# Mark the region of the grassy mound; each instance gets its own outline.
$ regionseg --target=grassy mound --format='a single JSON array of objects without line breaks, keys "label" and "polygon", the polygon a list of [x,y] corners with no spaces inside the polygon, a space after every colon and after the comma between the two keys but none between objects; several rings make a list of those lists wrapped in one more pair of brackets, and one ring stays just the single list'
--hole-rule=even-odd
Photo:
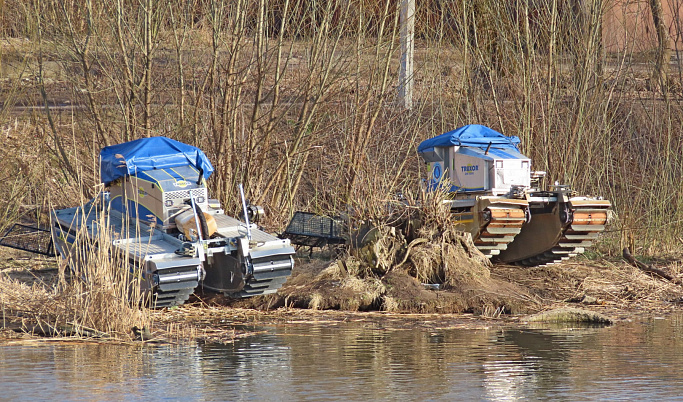
[{"label": "grassy mound", "polygon": [[374,225],[344,256],[333,261],[314,261],[297,264],[293,275],[277,294],[265,299],[259,298],[238,302],[242,306],[268,308],[279,306],[316,309],[335,309],[351,311],[379,310],[393,312],[429,313],[434,312],[450,313],[467,312],[490,315],[506,312],[521,313],[534,310],[532,297],[515,285],[491,277],[490,261],[476,249],[469,234],[454,230],[448,210],[436,201],[425,200],[427,207],[418,209],[403,205],[394,208],[394,214]]},{"label": "grassy mound", "polygon": [[94,239],[87,236],[83,225],[76,233],[75,244],[80,245],[65,259],[57,258],[57,267],[49,269],[54,273],[32,282],[7,272],[0,276],[0,305],[3,311],[3,327],[48,336],[79,336],[128,340],[134,337],[133,328],[148,328],[151,322],[148,310],[144,307],[146,295],[141,294],[139,281],[131,272],[128,262],[112,244],[114,234],[102,216],[97,222],[100,229]]}]

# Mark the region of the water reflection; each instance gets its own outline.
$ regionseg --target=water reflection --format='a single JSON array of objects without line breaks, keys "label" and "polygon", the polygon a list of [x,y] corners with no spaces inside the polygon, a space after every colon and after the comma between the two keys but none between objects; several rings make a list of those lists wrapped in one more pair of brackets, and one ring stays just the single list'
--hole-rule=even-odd
[{"label": "water reflection", "polygon": [[376,325],[340,324],[336,326],[295,325],[269,328],[266,333],[228,345],[205,345],[198,347],[124,347],[109,345],[0,346],[0,386],[3,390],[3,399],[27,399],[110,400],[168,399],[179,400],[369,400],[424,399],[428,400],[607,399],[625,400],[642,399],[674,399],[683,394],[683,352],[683,318],[674,316],[670,319],[618,325],[610,328],[551,328],[500,330],[391,330]]}]

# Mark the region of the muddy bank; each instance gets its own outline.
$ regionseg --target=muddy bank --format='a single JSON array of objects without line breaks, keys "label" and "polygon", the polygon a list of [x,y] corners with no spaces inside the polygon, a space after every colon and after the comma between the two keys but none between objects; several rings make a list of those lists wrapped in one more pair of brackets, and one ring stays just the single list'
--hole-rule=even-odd
[{"label": "muddy bank", "polygon": [[[452,286],[438,289],[424,285],[404,271],[397,270],[390,272],[381,279],[362,280],[344,275],[337,262],[320,259],[300,258],[291,277],[277,294],[237,300],[208,292],[198,292],[196,301],[211,306],[223,306],[271,311],[278,309],[303,309],[322,314],[329,312],[363,312],[376,311],[406,315],[417,314],[465,314],[488,321],[501,319],[524,320],[525,316],[559,308],[578,308],[607,315],[616,321],[645,316],[662,315],[680,310],[683,305],[683,286],[648,274],[618,259],[589,260],[579,257],[564,263],[541,267],[520,267],[508,265],[493,265],[488,268],[490,275],[486,282],[470,282],[462,286]],[[672,256],[654,261],[659,268],[676,276],[680,276],[680,263],[677,257]]]},{"label": "muddy bank", "polygon": [[[259,325],[283,325],[312,323],[335,326],[347,322],[359,322],[384,328],[406,329],[415,328],[479,328],[538,325],[531,322],[532,315],[562,308],[571,308],[606,317],[614,322],[666,315],[680,310],[683,300],[683,286],[651,275],[618,259],[589,260],[579,257],[562,264],[543,267],[523,268],[514,266],[477,264],[467,267],[466,271],[477,275],[466,275],[439,287],[426,286],[407,270],[394,266],[381,277],[370,275],[362,279],[349,273],[355,269],[348,259],[343,263],[329,259],[329,255],[314,253],[312,257],[300,254],[292,276],[277,294],[244,299],[230,299],[221,294],[199,291],[189,304],[175,308],[149,311],[150,328],[131,329],[130,341],[163,342],[176,342],[189,339],[205,342],[227,342],[259,332]],[[0,252],[0,268],[2,291],[7,283],[20,284],[27,297],[37,292],[49,291],[58,275],[58,267],[54,260],[2,248]],[[27,334],[36,328],[30,311],[11,311],[3,307],[3,322],[0,337],[6,342],[33,339],[35,335]],[[681,275],[680,259],[676,256],[649,262],[678,279]],[[38,333],[62,340],[68,333]],[[122,341],[102,338],[96,341]]]},{"label": "muddy bank", "polygon": [[320,310],[363,311],[381,311],[393,313],[442,314],[470,314],[487,318],[533,314],[557,308],[581,307],[619,317],[634,311],[661,313],[679,308],[683,300],[680,260],[674,257],[653,262],[649,270],[631,260],[632,266],[620,258],[591,260],[580,256],[559,264],[531,267],[491,263],[474,245],[469,234],[454,230],[449,211],[444,210],[441,203],[427,200],[420,209],[398,208],[399,212],[385,222],[377,224],[364,242],[331,259],[322,252],[308,257],[300,255],[292,275],[277,294],[244,300],[231,300],[208,296],[207,303],[270,310],[279,307]]}]

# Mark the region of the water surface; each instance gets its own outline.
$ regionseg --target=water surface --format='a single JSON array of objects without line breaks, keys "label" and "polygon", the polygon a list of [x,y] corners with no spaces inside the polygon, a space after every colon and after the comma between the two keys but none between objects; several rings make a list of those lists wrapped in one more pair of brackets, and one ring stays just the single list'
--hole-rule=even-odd
[{"label": "water surface", "polygon": [[53,400],[326,400],[505,400],[530,399],[579,400],[642,400],[683,399],[683,316],[621,324],[604,328],[563,328],[463,330],[392,330],[373,324],[346,323],[332,326],[307,324],[259,328],[265,333],[228,345],[124,347],[115,345],[63,344],[3,345],[0,349],[0,400],[48,399]]}]

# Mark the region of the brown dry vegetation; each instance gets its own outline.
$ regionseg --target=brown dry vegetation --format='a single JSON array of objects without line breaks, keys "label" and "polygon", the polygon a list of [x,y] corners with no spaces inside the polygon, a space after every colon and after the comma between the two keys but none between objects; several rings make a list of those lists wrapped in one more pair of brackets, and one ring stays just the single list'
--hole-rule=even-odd
[{"label": "brown dry vegetation", "polygon": [[[210,305],[225,305],[244,308],[271,309],[280,307],[312,309],[336,309],[346,311],[382,311],[398,313],[470,313],[482,318],[501,318],[508,314],[514,317],[559,308],[578,307],[603,313],[615,319],[629,319],[639,315],[666,314],[680,310],[683,299],[683,287],[650,275],[622,261],[614,260],[589,261],[584,258],[545,267],[523,268],[505,265],[496,265],[486,268],[483,273],[489,276],[488,280],[462,283],[432,291],[404,271],[393,271],[380,279],[364,280],[339,274],[338,265],[318,260],[308,261],[304,258],[299,260],[292,277],[276,295],[243,300],[229,300],[216,295],[204,294],[198,297]],[[660,261],[660,267],[677,277],[681,277],[680,261]]]},{"label": "brown dry vegetation", "polygon": [[496,319],[508,314],[518,316],[563,307],[577,306],[605,313],[618,319],[626,319],[631,314],[663,314],[678,310],[683,302],[682,270],[679,260],[656,261],[673,280],[666,280],[620,261],[609,260],[591,261],[582,256],[574,261],[543,267],[522,267],[507,265],[492,265],[473,245],[468,235],[454,231],[449,223],[449,210],[428,198],[422,202],[420,227],[409,227],[417,212],[408,208],[389,224],[379,225],[369,241],[362,247],[350,250],[349,254],[332,260],[324,253],[300,258],[292,276],[276,295],[236,301],[209,294],[200,295],[198,299],[210,305],[226,305],[270,310],[278,307],[320,310],[364,311],[382,311],[392,313],[446,314],[470,313],[479,317]]},{"label": "brown dry vegetation", "polygon": [[[617,6],[608,0],[584,0],[585,8],[570,9],[553,0],[505,3],[489,1],[430,3],[418,8],[413,110],[403,110],[396,101],[399,55],[396,2],[364,1],[311,3],[298,0],[271,2],[179,1],[113,2],[101,4],[86,0],[35,2],[4,1],[2,8],[6,34],[0,52],[2,137],[8,146],[2,150],[2,170],[7,172],[2,198],[8,204],[1,225],[20,214],[41,212],[53,196],[53,205],[70,205],[94,194],[98,176],[97,153],[102,146],[149,135],[164,135],[199,146],[206,152],[217,170],[209,185],[230,211],[239,209],[235,189],[242,182],[251,201],[265,206],[270,228],[281,229],[296,209],[332,214],[352,210],[365,217],[383,214],[383,205],[397,193],[417,195],[422,164],[414,151],[420,141],[467,123],[484,123],[506,134],[521,136],[523,151],[534,159],[535,168],[585,194],[600,195],[611,200],[619,216],[605,252],[620,251],[619,242],[642,248],[646,254],[677,249],[683,230],[678,181],[683,176],[681,80],[678,58],[669,59],[665,83],[652,79],[660,54],[624,46],[609,54],[602,51],[600,16]],[[651,18],[645,9],[641,18]]]},{"label": "brown dry vegetation", "polygon": [[[414,149],[420,141],[467,123],[486,124],[506,134],[521,137],[523,150],[550,179],[571,185],[582,194],[601,195],[612,201],[618,218],[590,256],[614,258],[625,244],[639,254],[650,255],[679,251],[683,234],[682,190],[683,164],[683,64],[666,49],[641,51],[626,44],[605,53],[602,16],[622,0],[576,0],[571,8],[556,0],[514,1],[425,2],[417,11],[413,109],[404,111],[396,100],[399,58],[397,3],[393,1],[264,1],[183,0],[126,2],[6,0],[0,3],[3,36],[0,48],[0,230],[19,219],[45,223],[48,209],[82,203],[98,191],[98,151],[103,146],[150,135],[165,135],[203,148],[217,170],[208,185],[229,212],[238,210],[236,185],[243,182],[249,199],[266,207],[268,229],[281,230],[294,211],[302,209],[327,214],[350,213],[355,219],[384,219],[387,202],[400,192],[410,199],[418,198],[422,168]],[[474,311],[488,315],[536,310],[586,292],[611,306],[631,307],[642,301],[676,301],[679,288],[647,277],[620,263],[601,262],[534,269],[489,266],[471,257],[471,246],[446,227],[436,225],[436,231],[415,237],[383,227],[377,250],[359,250],[331,266],[298,264],[296,274],[279,296],[244,303],[361,310],[379,308],[389,311]],[[448,290],[426,291],[418,282],[445,281]],[[418,237],[429,241],[411,245]]]}]

